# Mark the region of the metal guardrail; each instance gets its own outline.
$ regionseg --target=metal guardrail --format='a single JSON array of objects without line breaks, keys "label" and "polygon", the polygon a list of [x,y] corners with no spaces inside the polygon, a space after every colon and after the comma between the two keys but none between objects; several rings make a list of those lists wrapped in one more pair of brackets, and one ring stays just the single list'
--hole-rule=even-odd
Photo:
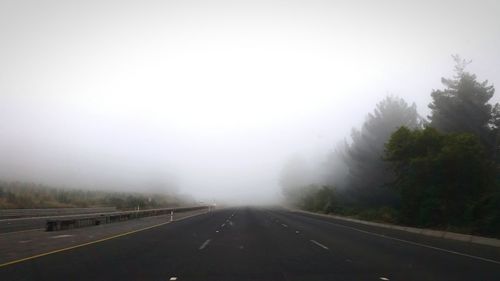
[{"label": "metal guardrail", "polygon": [[35,209],[0,209],[0,219],[6,219],[28,217],[34,217],[51,216],[62,215],[85,214],[96,213],[115,212],[117,211],[116,207],[95,207],[91,208],[57,208]]},{"label": "metal guardrail", "polygon": [[155,209],[135,211],[115,212],[108,214],[101,214],[89,216],[68,217],[55,219],[48,219],[46,223],[46,231],[55,231],[76,228],[119,222],[138,218],[171,214],[171,220],[173,220],[173,212],[183,212],[202,209],[206,209],[210,210],[210,206],[192,206],[194,207],[170,208]]}]

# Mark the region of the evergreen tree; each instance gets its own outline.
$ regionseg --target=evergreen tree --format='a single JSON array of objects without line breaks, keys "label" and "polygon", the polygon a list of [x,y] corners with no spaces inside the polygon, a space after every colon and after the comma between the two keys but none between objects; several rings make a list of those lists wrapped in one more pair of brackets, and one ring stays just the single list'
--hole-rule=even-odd
[{"label": "evergreen tree", "polygon": [[488,81],[478,82],[476,75],[470,73],[465,71],[466,66],[471,62],[462,59],[457,54],[453,58],[455,62],[455,76],[450,79],[442,78],[442,82],[446,87],[444,90],[433,90],[431,94],[433,101],[428,105],[431,110],[430,121],[430,125],[442,132],[449,133],[470,133],[478,136],[485,146],[492,152],[495,145],[495,137],[492,131],[493,113],[494,107],[487,102],[493,97],[495,90],[493,85],[488,85]]},{"label": "evergreen tree", "polygon": [[346,163],[349,168],[348,185],[347,193],[356,200],[365,205],[372,206],[376,206],[384,204],[389,204],[393,205],[398,201],[389,189],[383,186],[393,179],[393,174],[386,162],[383,161],[384,147],[385,143],[389,140],[390,135],[401,126],[406,126],[410,128],[415,128],[421,126],[421,119],[417,112],[415,104],[409,105],[402,99],[397,97],[389,96],[377,104],[373,113],[368,115],[366,120],[360,130],[354,129],[352,133],[352,143],[348,148],[345,159]]}]

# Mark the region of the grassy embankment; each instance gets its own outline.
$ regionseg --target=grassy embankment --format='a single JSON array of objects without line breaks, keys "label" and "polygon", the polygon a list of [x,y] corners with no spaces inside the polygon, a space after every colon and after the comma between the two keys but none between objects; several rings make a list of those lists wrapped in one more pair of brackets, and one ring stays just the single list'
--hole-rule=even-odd
[{"label": "grassy embankment", "polygon": [[32,183],[18,182],[6,182],[0,181],[0,209],[27,208],[56,208],[87,207],[103,207],[108,206],[115,207],[120,210],[133,209],[139,206],[141,209],[146,208],[156,208],[176,206],[186,203],[188,203],[174,196],[162,194],[156,194],[91,190],[61,188]]}]

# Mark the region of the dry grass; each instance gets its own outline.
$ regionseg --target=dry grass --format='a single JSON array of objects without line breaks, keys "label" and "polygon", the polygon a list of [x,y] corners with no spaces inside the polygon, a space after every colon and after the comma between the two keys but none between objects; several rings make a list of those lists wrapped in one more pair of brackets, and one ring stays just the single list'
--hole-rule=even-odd
[{"label": "dry grass", "polygon": [[6,182],[0,181],[0,209],[23,208],[57,208],[80,207],[94,207],[113,206],[119,209],[132,209],[138,206],[141,208],[151,208],[175,206],[185,202],[174,196],[162,194],[150,194],[126,192],[101,191],[95,190],[73,189],[54,187],[38,184],[22,182]]}]

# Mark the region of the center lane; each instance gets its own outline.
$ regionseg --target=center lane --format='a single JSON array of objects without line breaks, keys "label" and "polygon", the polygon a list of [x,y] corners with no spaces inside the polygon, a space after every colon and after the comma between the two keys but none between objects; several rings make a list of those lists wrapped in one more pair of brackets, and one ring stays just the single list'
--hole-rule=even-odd
[{"label": "center lane", "polygon": [[298,231],[278,223],[265,210],[253,208],[243,208],[237,210],[233,217],[222,223],[226,225],[212,235],[209,246],[200,252],[199,262],[192,271],[186,273],[184,277],[188,280],[319,280],[328,280],[356,269],[352,267],[344,257],[332,254],[312,242]]}]

